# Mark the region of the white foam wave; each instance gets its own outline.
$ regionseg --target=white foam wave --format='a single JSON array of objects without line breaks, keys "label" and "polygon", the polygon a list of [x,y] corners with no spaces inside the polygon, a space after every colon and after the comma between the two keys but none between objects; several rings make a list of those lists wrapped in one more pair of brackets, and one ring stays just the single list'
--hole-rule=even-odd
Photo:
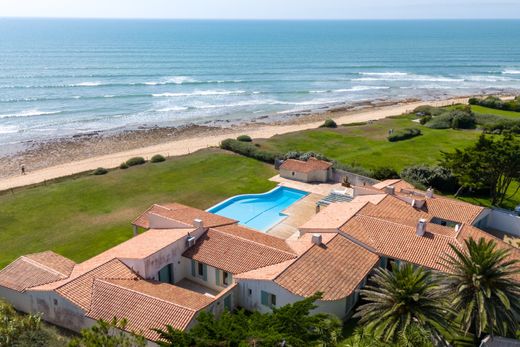
[{"label": "white foam wave", "polygon": [[465,80],[462,78],[453,78],[436,76],[422,75],[395,75],[393,76],[369,77],[365,77],[353,79],[353,81],[365,82],[382,81],[407,81],[414,82],[412,81],[423,82],[462,82]]},{"label": "white foam wave", "polygon": [[391,87],[385,86],[354,86],[354,87],[346,89],[337,89],[332,91],[335,92],[355,92],[360,91],[375,90],[388,89]]},{"label": "white foam wave", "polygon": [[116,96],[114,95],[107,95],[109,94],[102,96],[105,98],[112,98]]},{"label": "white foam wave", "polygon": [[152,94],[152,96],[157,97],[172,97],[193,96],[202,96],[229,95],[242,94],[246,93],[246,91],[240,90],[233,91],[219,90],[206,90],[204,91],[196,91],[189,93],[171,93],[169,92],[156,94]]},{"label": "white foam wave", "polygon": [[6,125],[4,126],[0,126],[0,134],[9,134],[18,132],[18,127],[11,125]]},{"label": "white foam wave", "polygon": [[30,110],[26,110],[15,113],[1,114],[0,115],[0,119],[6,118],[25,117],[48,115],[57,114],[61,112],[57,111],[40,111],[36,109],[32,109]]},{"label": "white foam wave", "polygon": [[510,74],[515,75],[520,74],[520,70],[512,69],[507,69],[503,71],[502,74]]},{"label": "white foam wave", "polygon": [[408,74],[409,73],[401,72],[360,72],[360,75],[373,76],[407,76]]},{"label": "white foam wave", "polygon": [[159,81],[152,81],[144,82],[145,85],[155,86],[156,85],[178,84],[177,85],[188,83],[197,83],[198,81],[190,77],[186,76],[175,76]]},{"label": "white foam wave", "polygon": [[174,107],[168,107],[156,110],[158,111],[156,112],[168,112],[181,111],[188,110],[188,107],[176,106],[172,106]]},{"label": "white foam wave", "polygon": [[100,82],[79,82],[81,83],[69,84],[70,87],[93,87],[102,85],[102,83]]}]

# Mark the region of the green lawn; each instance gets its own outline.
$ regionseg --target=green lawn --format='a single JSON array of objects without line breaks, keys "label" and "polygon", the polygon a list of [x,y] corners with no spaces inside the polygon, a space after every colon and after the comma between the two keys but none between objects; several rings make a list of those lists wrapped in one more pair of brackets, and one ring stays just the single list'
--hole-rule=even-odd
[{"label": "green lawn", "polygon": [[516,119],[520,118],[520,112],[507,111],[489,108],[481,106],[476,105],[472,105],[471,108],[473,112],[483,114],[491,114],[500,116],[511,119]]},{"label": "green lawn", "polygon": [[124,170],[114,170],[103,176],[93,176],[89,175],[48,185],[17,190],[14,195],[8,193],[0,196],[0,242],[2,249],[0,256],[0,269],[20,255],[50,249],[79,262],[99,253],[131,237],[132,233],[130,222],[149,206],[154,203],[175,201],[199,208],[206,208],[230,196],[238,194],[264,192],[276,186],[267,179],[276,173],[272,167],[255,160],[239,156],[218,150],[208,150],[185,156],[177,157],[162,163],[145,165]]},{"label": "green lawn", "polygon": [[[321,128],[275,136],[269,139],[262,139],[253,141],[263,150],[284,153],[291,151],[313,151],[321,153],[332,159],[344,164],[371,169],[384,166],[392,167],[399,172],[407,166],[420,164],[435,165],[442,156],[441,151],[451,152],[456,148],[462,148],[470,145],[475,142],[482,131],[477,130],[430,129],[412,121],[415,116],[405,115],[397,117],[388,118],[365,125],[357,125],[341,126],[335,129]],[[387,137],[389,129],[399,130],[408,127],[415,127],[421,129],[423,135],[410,139],[397,142],[388,142]],[[520,193],[504,202],[504,207],[512,209],[520,203]],[[469,202],[489,206],[490,202],[488,198],[474,197],[462,197]],[[518,185],[512,184],[509,192],[513,193]]]},{"label": "green lawn", "polygon": [[[260,144],[262,149],[283,153],[293,150],[304,151],[315,151],[344,164],[360,166],[369,169],[384,166],[392,167],[399,171],[408,166],[421,163],[430,164],[435,164],[441,156],[441,151],[451,151],[455,148],[467,147],[478,138],[480,132],[473,130],[440,130],[427,128],[413,121],[414,116],[402,116],[400,117],[384,119],[371,124],[341,127],[335,129],[323,128],[275,136],[271,139],[255,141]],[[387,137],[389,129],[399,130],[408,127],[416,127],[421,129],[423,135],[408,140],[396,142],[388,142]]]}]

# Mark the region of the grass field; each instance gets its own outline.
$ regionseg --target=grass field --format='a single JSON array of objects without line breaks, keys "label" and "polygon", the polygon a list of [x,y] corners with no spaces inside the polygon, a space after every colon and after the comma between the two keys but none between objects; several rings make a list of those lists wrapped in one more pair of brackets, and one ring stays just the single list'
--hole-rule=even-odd
[{"label": "grass field", "polygon": [[[254,140],[262,150],[271,151],[277,153],[286,153],[290,151],[315,151],[343,164],[362,167],[366,169],[374,169],[380,167],[391,167],[400,172],[404,167],[420,164],[435,165],[441,159],[443,151],[450,152],[457,148],[463,148],[474,143],[480,134],[480,130],[431,129],[413,121],[414,115],[404,115],[396,117],[388,118],[368,124],[341,126],[335,129],[327,128],[321,128],[275,136],[274,138]],[[387,137],[389,129],[397,130],[411,127],[416,127],[422,131],[422,135],[411,139],[395,142],[388,142]],[[502,111],[476,106],[475,112],[500,115],[505,113],[520,117],[520,113]],[[473,197],[467,196],[461,198],[471,203],[489,206],[491,202],[485,197]],[[504,207],[512,209],[520,203],[520,193],[513,198],[505,201]],[[512,184],[509,191],[511,195],[518,185]]]},{"label": "grass field", "polygon": [[[372,169],[383,166],[392,167],[398,171],[402,170],[404,167],[420,163],[429,164],[435,164],[441,157],[441,151],[450,151],[458,147],[464,147],[474,142],[481,132],[470,130],[437,130],[424,127],[417,123],[412,121],[413,116],[401,116],[403,117],[390,118],[364,125],[341,127],[335,129],[323,128],[275,136],[271,139],[255,141],[265,150],[283,153],[293,150],[304,151],[315,151],[339,162],[350,165],[361,166],[367,169]],[[399,130],[408,127],[416,127],[421,129],[423,135],[408,140],[396,142],[388,142],[387,137],[389,129]]]},{"label": "grass field", "polygon": [[471,108],[473,112],[483,114],[491,114],[500,116],[511,119],[519,119],[520,117],[520,112],[507,111],[488,108],[486,107],[476,105],[472,105]]},{"label": "grass field", "polygon": [[132,233],[130,222],[153,203],[175,201],[204,209],[226,198],[237,194],[263,192],[273,188],[274,184],[267,179],[275,174],[274,169],[270,166],[257,161],[218,150],[208,150],[187,156],[177,157],[162,163],[145,165],[124,170],[114,170],[103,176],[86,176],[49,185],[23,189],[0,196],[0,243],[2,247],[0,254],[0,269],[20,255],[51,249],[78,262],[86,259],[131,237]]}]

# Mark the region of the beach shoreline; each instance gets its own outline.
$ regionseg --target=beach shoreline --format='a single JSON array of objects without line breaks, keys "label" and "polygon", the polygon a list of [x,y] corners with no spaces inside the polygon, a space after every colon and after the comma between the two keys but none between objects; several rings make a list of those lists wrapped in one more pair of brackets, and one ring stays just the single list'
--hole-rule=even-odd
[{"label": "beach shoreline", "polygon": [[[114,168],[131,157],[141,156],[147,159],[158,153],[167,156],[176,156],[188,154],[201,149],[217,146],[222,140],[246,134],[254,138],[267,138],[280,134],[316,128],[327,118],[332,118],[339,124],[344,124],[376,120],[408,112],[421,105],[444,106],[459,103],[467,103],[469,97],[457,97],[438,100],[407,100],[399,102],[380,101],[368,102],[361,106],[350,107],[346,106],[319,112],[289,118],[288,120],[269,123],[258,121],[233,125],[226,127],[215,127],[200,125],[192,125],[181,127],[157,127],[122,132],[114,134],[95,133],[79,135],[73,137],[38,144],[22,152],[2,158],[2,162],[7,163],[0,170],[0,191],[39,183],[56,178],[93,170],[99,167]],[[26,168],[26,175],[20,175],[21,164]]]}]

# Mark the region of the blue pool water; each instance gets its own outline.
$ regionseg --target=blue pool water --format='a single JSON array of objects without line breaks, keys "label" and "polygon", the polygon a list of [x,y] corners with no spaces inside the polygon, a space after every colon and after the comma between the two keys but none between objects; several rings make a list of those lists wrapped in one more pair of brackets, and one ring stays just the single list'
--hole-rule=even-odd
[{"label": "blue pool water", "polygon": [[309,193],[302,191],[285,187],[279,187],[263,194],[252,194],[235,196],[209,209],[208,212],[234,219],[239,221],[239,224],[244,225],[257,230],[266,231],[273,226],[287,217],[282,211]]}]

